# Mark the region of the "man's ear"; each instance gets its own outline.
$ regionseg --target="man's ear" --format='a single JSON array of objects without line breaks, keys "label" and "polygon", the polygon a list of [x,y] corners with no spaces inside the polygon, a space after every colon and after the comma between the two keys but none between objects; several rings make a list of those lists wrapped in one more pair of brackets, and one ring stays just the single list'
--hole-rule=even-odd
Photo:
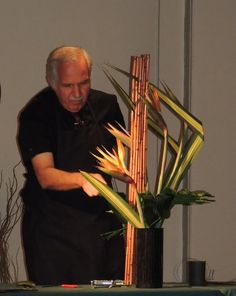
[{"label": "man's ear", "polygon": [[55,90],[55,81],[52,79],[48,77],[46,77],[46,80],[49,86],[54,90]]}]

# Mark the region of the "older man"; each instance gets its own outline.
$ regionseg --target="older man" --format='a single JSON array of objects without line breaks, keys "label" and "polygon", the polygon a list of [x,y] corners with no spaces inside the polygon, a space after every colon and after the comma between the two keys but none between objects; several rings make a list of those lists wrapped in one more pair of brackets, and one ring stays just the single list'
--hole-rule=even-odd
[{"label": "older man", "polygon": [[22,233],[25,258],[29,279],[39,284],[45,284],[78,283],[85,284],[94,279],[123,279],[124,263],[124,243],[122,237],[116,237],[108,241],[101,237],[101,234],[121,227],[115,216],[108,212],[107,202],[100,196],[95,188],[83,178],[79,171],[83,170],[91,173],[103,182],[110,184],[111,180],[108,176],[100,174],[96,167],[96,159],[90,154],[96,152],[96,147],[101,145],[111,150],[115,143],[114,137],[109,134],[105,127],[108,123],[125,125],[116,97],[90,88],[90,80],[92,64],[89,55],[82,47],[61,47],[54,50],[47,59],[46,72],[46,78],[49,86],[42,90],[34,96],[19,114],[18,145],[26,171],[26,181],[21,192],[24,204],[24,212],[22,224]]}]

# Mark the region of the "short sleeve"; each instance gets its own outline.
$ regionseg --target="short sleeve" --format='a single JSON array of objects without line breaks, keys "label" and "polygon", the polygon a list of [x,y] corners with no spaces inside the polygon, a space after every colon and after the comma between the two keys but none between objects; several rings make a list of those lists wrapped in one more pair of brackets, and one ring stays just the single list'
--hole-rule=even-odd
[{"label": "short sleeve", "polygon": [[50,136],[50,132],[51,128],[49,122],[48,124],[47,119],[37,115],[33,116],[28,116],[23,113],[19,119],[19,123],[18,134],[17,138],[20,151],[23,161],[26,162],[31,159],[36,155],[45,152],[52,152],[52,140]]}]

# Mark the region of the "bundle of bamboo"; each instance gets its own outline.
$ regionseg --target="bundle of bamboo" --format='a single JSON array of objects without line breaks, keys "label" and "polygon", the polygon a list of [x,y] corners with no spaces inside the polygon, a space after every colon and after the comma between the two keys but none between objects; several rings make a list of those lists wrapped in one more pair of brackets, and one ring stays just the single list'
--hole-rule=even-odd
[{"label": "bundle of bamboo", "polygon": [[[148,89],[149,79],[149,69],[150,59],[149,55],[144,55],[140,57],[131,57],[131,64],[130,97],[135,107],[133,111],[131,111],[130,118],[130,129],[131,133],[130,135],[131,139],[130,150],[129,171],[134,182],[130,183],[128,194],[129,204],[135,208],[140,206],[140,202],[137,206],[137,192],[145,192],[147,180],[146,172],[147,168],[147,109],[144,101],[140,99],[140,94],[143,98]],[[134,227],[128,222],[126,236],[126,256],[125,279],[126,284],[131,284],[135,282],[135,277],[136,273],[135,268],[136,264],[134,264],[135,257],[135,236]],[[140,221],[144,223],[142,216]]]}]

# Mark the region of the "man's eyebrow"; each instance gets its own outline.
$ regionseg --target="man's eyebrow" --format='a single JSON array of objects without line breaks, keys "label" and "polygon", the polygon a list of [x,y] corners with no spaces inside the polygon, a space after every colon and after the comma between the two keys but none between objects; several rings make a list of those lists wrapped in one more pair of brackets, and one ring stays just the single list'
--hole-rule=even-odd
[{"label": "man's eyebrow", "polygon": [[76,83],[66,82],[61,82],[62,85],[74,85],[81,84],[85,83],[90,82],[90,78],[86,78],[88,79],[85,79],[81,81]]}]

